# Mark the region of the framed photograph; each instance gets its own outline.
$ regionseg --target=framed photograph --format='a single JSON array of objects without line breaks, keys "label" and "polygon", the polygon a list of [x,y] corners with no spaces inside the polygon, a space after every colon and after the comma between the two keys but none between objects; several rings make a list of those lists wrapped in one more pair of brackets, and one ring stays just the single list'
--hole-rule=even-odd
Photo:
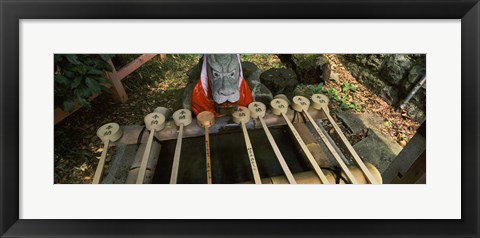
[{"label": "framed photograph", "polygon": [[[478,125],[480,6],[478,0],[464,1],[431,0],[418,2],[389,0],[383,1],[259,1],[106,1],[0,1],[2,15],[1,28],[1,138],[0,237],[31,237],[60,236],[96,237],[105,236],[134,237],[160,236],[179,237],[229,236],[344,237],[478,237],[479,190]],[[54,122],[62,120],[52,106],[71,111],[74,103],[67,97],[59,98],[54,83],[64,80],[56,73],[63,70],[62,62],[77,62],[75,53],[84,60],[101,63],[106,70],[113,64],[133,65],[152,60],[165,60],[164,56],[188,59],[189,65],[205,63],[202,72],[211,77],[228,73],[209,68],[223,60],[241,63],[258,54],[268,61],[272,54],[287,62],[290,54],[323,54],[333,63],[338,55],[385,54],[387,59],[409,54],[409,60],[422,63],[423,80],[405,87],[418,89],[425,83],[424,90],[428,120],[419,130],[428,135],[425,173],[413,182],[405,184],[359,185],[232,185],[247,179],[258,182],[252,165],[253,177],[235,179],[224,177],[224,184],[196,185],[203,175],[171,185],[170,175],[146,174],[156,181],[151,184],[113,184],[89,185],[98,182],[100,178],[86,175],[57,176],[62,167],[54,145],[65,131],[54,131]],[[95,69],[89,68],[90,77],[83,86],[93,94],[84,94],[77,89],[77,103],[89,105],[88,98],[101,89],[102,80]],[[109,141],[114,141],[110,125],[98,134],[98,125],[74,126],[76,131],[96,131],[105,146],[97,150],[100,161],[106,158]],[[124,107],[121,113],[140,114],[151,111],[157,103],[145,104],[141,108]],[[337,95],[338,104],[344,107],[361,110],[361,105],[346,100],[347,96]],[[153,65],[170,74],[182,66],[164,64]],[[116,100],[125,101],[127,96],[119,85],[114,85]],[[195,164],[193,157],[199,147],[191,143],[188,152],[189,163]],[[155,140],[146,133],[134,138],[138,144]],[[88,145],[91,149],[100,143],[96,135],[88,135]],[[216,142],[225,146],[235,143],[235,138],[226,136]],[[357,86],[343,83],[339,89],[343,92],[357,91]],[[174,142],[160,145],[174,157]],[[353,59],[369,67],[375,67],[375,60]],[[230,103],[214,105],[215,110],[230,110]],[[76,171],[95,170],[79,162]],[[82,82],[73,80],[67,88],[77,88]],[[329,91],[305,86],[312,93]],[[158,114],[152,115],[150,129],[157,122]],[[250,147],[264,144],[253,137]],[[110,80],[123,73],[106,74]],[[135,64],[122,63],[122,59],[132,59]],[[232,54],[223,58],[207,54]],[[240,67],[237,78],[245,75]],[[281,136],[279,131],[273,131],[274,137]],[[154,99],[145,95],[143,102]],[[366,184],[370,177],[364,171]],[[126,56],[116,59],[113,54]],[[405,139],[398,135],[399,144]],[[68,152],[68,145],[61,149]]]}]

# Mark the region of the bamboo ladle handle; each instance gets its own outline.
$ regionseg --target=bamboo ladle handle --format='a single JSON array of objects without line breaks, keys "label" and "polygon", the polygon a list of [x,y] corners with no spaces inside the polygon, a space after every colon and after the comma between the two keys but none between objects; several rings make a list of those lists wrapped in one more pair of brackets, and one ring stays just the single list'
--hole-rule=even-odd
[{"label": "bamboo ladle handle", "polygon": [[292,108],[297,111],[306,115],[311,124],[314,128],[335,159],[342,169],[352,184],[359,184],[355,177],[349,169],[348,167],[337,152],[333,147],[333,146],[320,129],[308,111],[310,105],[310,101],[306,98],[302,96],[296,96],[292,99],[293,103]]},{"label": "bamboo ladle handle", "polygon": [[215,121],[215,117],[213,113],[209,111],[202,111],[204,112],[200,112],[197,116],[197,122],[200,127],[204,128],[205,134],[205,145],[206,163],[207,184],[212,184],[211,160],[210,153],[209,132],[208,128],[214,125]]},{"label": "bamboo ladle handle", "polygon": [[311,104],[315,109],[324,111],[330,123],[333,127],[337,134],[341,139],[343,143],[347,148],[349,152],[352,156],[366,177],[368,181],[372,184],[379,184],[378,182],[370,172],[362,160],[356,152],[353,147],[348,140],[331,116],[329,112],[328,105],[328,97],[322,94],[314,94],[311,98],[313,103]]},{"label": "bamboo ladle handle", "polygon": [[261,184],[261,177],[259,173],[258,168],[254,154],[253,148],[250,141],[247,129],[245,123],[247,123],[250,119],[250,114],[249,110],[245,107],[241,106],[239,106],[236,111],[232,114],[232,118],[235,123],[237,123],[241,124],[242,129],[246,146],[247,152],[253,175],[255,183],[256,184]]},{"label": "bamboo ladle handle", "polygon": [[176,125],[179,126],[179,132],[176,145],[174,157],[172,167],[171,177],[170,180],[170,184],[176,184],[177,182],[178,173],[182,143],[183,131],[184,126],[190,125],[192,121],[191,112],[191,111],[187,109],[181,109],[176,111],[173,115],[173,119],[174,119]]},{"label": "bamboo ladle handle", "polygon": [[144,117],[145,126],[150,132],[145,150],[142,159],[141,164],[137,178],[136,183],[137,184],[143,184],[146,172],[148,161],[150,154],[151,147],[153,142],[153,138],[156,131],[158,131],[162,130],[165,126],[165,116],[162,114],[158,112],[154,112],[149,114]]},{"label": "bamboo ladle handle", "polygon": [[117,123],[107,123],[99,128],[97,131],[97,135],[104,143],[103,151],[102,152],[101,157],[97,166],[95,174],[93,180],[92,184],[99,184],[103,173],[103,170],[110,141],[114,141],[119,140],[123,133],[120,127]]},{"label": "bamboo ladle handle", "polygon": [[276,143],[263,118],[266,112],[266,106],[261,102],[253,102],[248,105],[252,119],[253,118],[258,118],[273,150],[290,184],[296,184],[296,181],[287,164]]}]

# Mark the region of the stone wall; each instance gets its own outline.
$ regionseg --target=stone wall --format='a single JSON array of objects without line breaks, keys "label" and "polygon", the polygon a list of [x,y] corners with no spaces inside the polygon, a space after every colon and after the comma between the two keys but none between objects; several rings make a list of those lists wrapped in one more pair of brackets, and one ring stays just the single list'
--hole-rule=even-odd
[{"label": "stone wall", "polygon": [[[426,74],[426,54],[352,54],[350,55],[337,55],[347,70],[349,70],[356,79],[385,100],[389,104],[398,108],[399,104],[406,98],[413,88]],[[426,117],[426,82],[415,94],[408,103],[405,108],[409,116],[417,122],[423,122]]]}]

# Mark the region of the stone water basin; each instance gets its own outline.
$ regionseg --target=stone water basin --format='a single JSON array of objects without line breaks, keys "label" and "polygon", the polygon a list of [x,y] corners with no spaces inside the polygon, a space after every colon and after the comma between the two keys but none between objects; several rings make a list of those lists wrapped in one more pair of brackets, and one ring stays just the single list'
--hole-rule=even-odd
[{"label": "stone water basin", "polygon": [[[242,131],[240,126],[232,127],[226,132],[210,134],[210,145],[213,183],[218,184],[233,184],[248,181],[253,181],[253,177]],[[205,136],[198,137],[184,138],[182,142],[182,150],[178,174],[177,184],[206,184]],[[248,132],[253,148],[258,168],[262,178],[285,175],[263,130],[264,129],[249,129]],[[295,140],[289,135],[288,127],[284,126],[277,126],[269,128],[276,142],[292,173],[302,172],[308,170],[308,167],[295,145]],[[167,141],[163,141],[158,161],[152,183],[157,184],[168,184],[170,179],[172,165],[176,143],[175,139]]]}]

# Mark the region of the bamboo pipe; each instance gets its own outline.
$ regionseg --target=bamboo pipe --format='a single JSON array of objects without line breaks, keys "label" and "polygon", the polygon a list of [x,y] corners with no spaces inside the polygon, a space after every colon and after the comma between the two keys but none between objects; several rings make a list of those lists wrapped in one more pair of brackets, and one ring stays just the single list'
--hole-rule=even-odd
[{"label": "bamboo pipe", "polygon": [[[322,184],[322,182],[314,171],[307,171],[293,174],[298,184]],[[368,184],[369,182],[361,170],[358,166],[349,166],[349,169],[355,177],[359,184]],[[263,184],[289,184],[288,179],[284,176],[277,176],[275,177],[263,178],[262,181]],[[382,183],[382,178],[380,173],[376,167],[369,163],[365,163],[366,166],[375,178]],[[323,170],[326,177],[331,184],[335,184],[336,177],[331,171],[327,170]],[[253,181],[246,181],[241,184],[249,184],[253,183]],[[345,184],[345,182],[340,179],[338,184]],[[345,176],[344,172],[341,176]]]}]

